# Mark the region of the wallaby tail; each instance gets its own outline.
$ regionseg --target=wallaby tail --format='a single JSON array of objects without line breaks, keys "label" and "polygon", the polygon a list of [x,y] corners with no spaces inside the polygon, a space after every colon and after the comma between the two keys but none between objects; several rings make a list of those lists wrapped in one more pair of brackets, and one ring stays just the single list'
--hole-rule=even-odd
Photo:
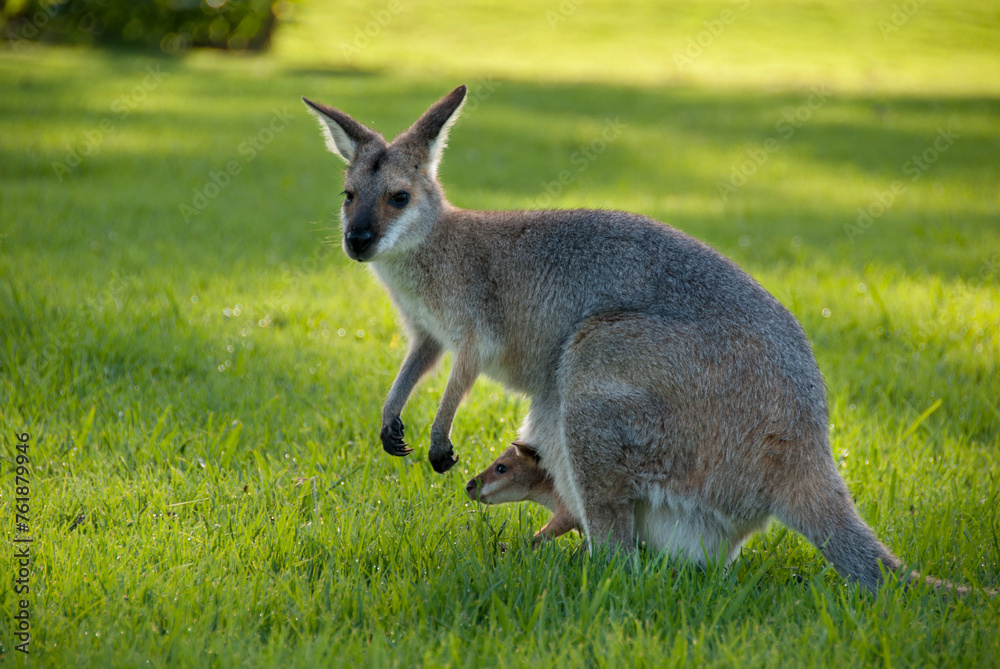
[{"label": "wallaby tail", "polygon": [[852,504],[850,510],[854,517],[843,529],[839,528],[829,535],[824,544],[817,544],[826,558],[833,564],[839,573],[856,580],[868,591],[876,593],[886,577],[892,578],[893,574],[902,572],[899,579],[905,584],[922,582],[931,587],[950,595],[967,596],[971,591],[969,587],[957,585],[945,580],[923,575],[915,571],[906,572],[900,560],[883,544],[878,540],[872,531],[858,515]]},{"label": "wallaby tail", "polygon": [[[784,499],[778,500],[773,514],[785,524],[801,533],[823,553],[841,575],[856,581],[869,592],[876,593],[886,577],[901,571],[903,564],[875,535],[860,517],[844,482],[831,459],[800,477],[795,477],[790,489],[784,490]],[[919,581],[952,595],[966,596],[971,592],[970,588],[910,571],[900,578],[905,583]]]}]

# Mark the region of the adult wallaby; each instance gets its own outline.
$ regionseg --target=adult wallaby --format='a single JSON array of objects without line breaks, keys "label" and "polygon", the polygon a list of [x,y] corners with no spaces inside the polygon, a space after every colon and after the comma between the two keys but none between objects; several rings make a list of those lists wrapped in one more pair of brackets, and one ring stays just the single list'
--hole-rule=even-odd
[{"label": "adult wallaby", "polygon": [[537,448],[561,498],[582,527],[590,548],[604,544],[634,549],[636,502],[651,510],[646,521],[670,529],[675,553],[700,562],[704,555],[734,556],[747,536],[763,527],[771,515],[806,536],[843,573],[873,591],[900,563],[860,518],[831,455],[824,381],[799,323],[778,301],[735,264],[695,238],[641,215],[601,210],[484,212],[458,209],[447,202],[436,173],[448,135],[467,93],[462,85],[433,105],[392,143],[339,110],[303,99],[319,120],[328,148],[347,162],[342,216],[344,249],[350,258],[369,264],[389,292],[409,333],[409,349],[382,410],[381,442],[387,452],[401,457],[412,451],[403,440],[402,408],[416,383],[448,350],[454,353],[453,365],[430,435],[429,460],[437,472],[445,472],[456,462],[449,436],[456,409],[481,372],[530,397],[532,404],[519,438]]}]

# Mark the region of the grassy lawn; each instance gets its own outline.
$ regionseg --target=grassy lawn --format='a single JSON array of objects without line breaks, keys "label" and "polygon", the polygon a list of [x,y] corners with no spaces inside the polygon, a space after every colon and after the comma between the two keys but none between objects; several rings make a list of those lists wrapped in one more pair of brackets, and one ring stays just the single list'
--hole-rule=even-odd
[{"label": "grassy lawn", "polygon": [[[342,165],[326,149],[299,95],[333,104],[392,137],[459,82],[472,93],[439,172],[453,203],[467,208],[602,207],[643,212],[708,241],[752,273],[802,321],[827,380],[833,452],[866,520],[899,557],[924,572],[980,588],[1000,588],[1000,84],[1000,13],[977,2],[928,3],[893,19],[893,2],[686,2],[663,11],[649,1],[523,2],[492,8],[483,3],[306,3],[266,57],[196,53],[177,59],[51,47],[0,50],[0,517],[6,543],[0,577],[15,584],[17,434],[29,433],[30,659],[41,666],[769,666],[995,666],[1000,659],[1000,603],[978,594],[953,602],[923,588],[888,588],[875,599],[846,584],[805,540],[777,525],[750,542],[729,571],[680,569],[654,555],[608,563],[579,555],[577,534],[533,552],[528,541],[548,513],[529,504],[477,509],[463,495],[464,484],[512,440],[529,404],[483,378],[459,411],[452,438],[463,461],[443,477],[425,461],[430,425],[449,365],[417,388],[404,414],[414,455],[391,459],[378,444],[379,407],[406,349],[391,304],[373,278],[339,251],[337,224]],[[20,594],[0,587],[0,661],[22,664],[14,635]],[[367,42],[356,37],[373,20]],[[614,140],[595,142],[611,126]]]}]

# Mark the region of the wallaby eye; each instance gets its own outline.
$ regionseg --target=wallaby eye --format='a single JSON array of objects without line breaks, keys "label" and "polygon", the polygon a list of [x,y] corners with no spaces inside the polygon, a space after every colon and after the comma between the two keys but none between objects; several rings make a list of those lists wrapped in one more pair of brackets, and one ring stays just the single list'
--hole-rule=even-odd
[{"label": "wallaby eye", "polygon": [[397,207],[401,207],[405,206],[408,202],[410,197],[408,193],[404,191],[400,191],[391,195],[389,199],[390,203]]},{"label": "wallaby eye", "polygon": [[508,471],[508,467],[502,464],[497,464],[494,469],[495,473],[501,475],[507,472]]},{"label": "wallaby eye", "polygon": [[349,204],[353,201],[354,197],[354,193],[351,191],[346,191],[346,190],[341,193],[344,195],[345,200],[345,204]]}]

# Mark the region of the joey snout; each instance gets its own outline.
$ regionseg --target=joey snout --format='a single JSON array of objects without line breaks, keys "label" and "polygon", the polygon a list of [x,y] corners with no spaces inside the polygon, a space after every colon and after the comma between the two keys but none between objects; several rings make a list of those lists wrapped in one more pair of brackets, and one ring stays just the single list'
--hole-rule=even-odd
[{"label": "joey snout", "polygon": [[472,501],[482,502],[479,496],[480,488],[480,481],[476,478],[472,478],[466,485],[466,493]]}]

